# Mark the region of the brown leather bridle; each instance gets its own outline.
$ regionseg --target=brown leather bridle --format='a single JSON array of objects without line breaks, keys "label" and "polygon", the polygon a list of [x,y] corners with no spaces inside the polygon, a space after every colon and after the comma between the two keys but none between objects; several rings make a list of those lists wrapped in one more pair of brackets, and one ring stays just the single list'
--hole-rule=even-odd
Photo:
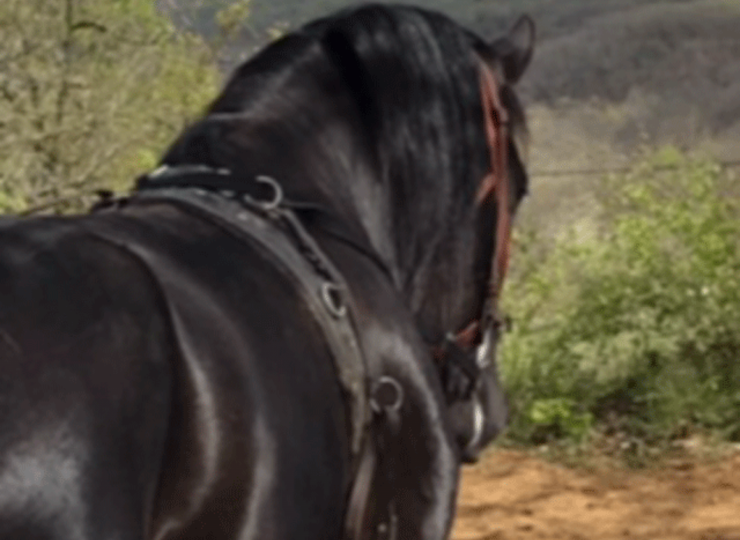
[{"label": "brown leather bridle", "polygon": [[[469,350],[480,344],[485,324],[499,324],[498,302],[509,263],[511,243],[511,229],[510,188],[508,170],[508,140],[509,116],[500,99],[498,85],[492,71],[485,61],[481,60],[480,88],[485,127],[485,132],[491,166],[490,172],[485,176],[476,194],[475,202],[478,207],[492,196],[496,198],[497,215],[495,245],[486,301],[479,319],[474,320],[449,338],[456,345],[463,350]],[[434,358],[441,361],[444,354],[444,346],[437,346],[433,350]]]},{"label": "brown leather bridle", "polygon": [[492,194],[496,196],[497,211],[496,242],[491,277],[489,284],[489,298],[493,298],[495,303],[499,298],[509,263],[511,240],[510,186],[508,171],[508,134],[509,122],[508,113],[501,103],[497,85],[490,69],[484,62],[481,75],[481,90],[487,139],[491,161],[491,171],[484,179],[478,192],[477,203],[480,204]]}]

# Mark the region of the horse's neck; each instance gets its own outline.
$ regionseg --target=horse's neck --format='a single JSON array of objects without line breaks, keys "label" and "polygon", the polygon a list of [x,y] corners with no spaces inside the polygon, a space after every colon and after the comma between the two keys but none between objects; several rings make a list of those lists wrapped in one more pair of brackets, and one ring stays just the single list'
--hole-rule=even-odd
[{"label": "horse's neck", "polygon": [[398,219],[393,213],[401,211],[398,201],[393,200],[394,190],[381,177],[382,173],[378,164],[378,149],[371,146],[353,109],[338,102],[333,108],[294,107],[292,114],[284,113],[284,119],[276,123],[274,117],[263,117],[253,112],[211,112],[205,122],[215,122],[226,127],[214,141],[214,152],[217,157],[214,165],[240,171],[240,176],[270,176],[283,187],[287,197],[297,202],[323,208],[341,220],[346,220],[349,226],[361,230],[366,242],[388,269],[397,288],[414,281],[413,277],[405,274],[415,272],[415,268],[401,269],[412,265],[400,263],[409,256],[397,242],[398,231],[393,228]]}]

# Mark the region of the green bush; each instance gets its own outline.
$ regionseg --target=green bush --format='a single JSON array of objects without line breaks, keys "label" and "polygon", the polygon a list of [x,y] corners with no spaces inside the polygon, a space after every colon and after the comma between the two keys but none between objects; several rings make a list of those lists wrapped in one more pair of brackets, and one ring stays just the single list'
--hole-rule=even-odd
[{"label": "green bush", "polygon": [[[626,176],[609,178],[603,184],[603,218],[589,236],[572,234],[559,240],[548,254],[536,262],[527,259],[527,249],[507,285],[505,307],[514,322],[502,344],[501,367],[514,410],[510,436],[519,441],[536,442],[559,438],[580,439],[593,430],[624,433],[650,443],[680,436],[693,428],[708,429],[730,440],[740,440],[740,216],[730,174],[711,162],[687,158],[673,149],[666,149],[642,163]],[[524,240],[524,249],[537,240]]]},{"label": "green bush", "polygon": [[118,0],[114,2],[94,0],[3,0],[0,6],[0,211],[15,211],[65,198],[72,200],[101,188],[121,189],[130,185],[135,176],[155,164],[161,151],[214,96],[220,77],[214,64],[212,51],[197,36],[177,32],[172,23],[157,12],[151,0]]}]

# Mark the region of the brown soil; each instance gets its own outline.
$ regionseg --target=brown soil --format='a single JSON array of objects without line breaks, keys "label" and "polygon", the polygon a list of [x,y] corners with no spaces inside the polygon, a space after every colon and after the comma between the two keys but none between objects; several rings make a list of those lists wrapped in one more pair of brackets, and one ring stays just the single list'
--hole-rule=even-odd
[{"label": "brown soil", "polygon": [[740,540],[740,454],[736,453],[713,463],[702,463],[696,460],[685,459],[659,469],[638,471],[615,468],[603,468],[592,471],[576,470],[546,462],[526,454],[510,451],[495,451],[479,464],[464,471],[463,486],[453,540],[609,540],[613,539],[666,540]]}]

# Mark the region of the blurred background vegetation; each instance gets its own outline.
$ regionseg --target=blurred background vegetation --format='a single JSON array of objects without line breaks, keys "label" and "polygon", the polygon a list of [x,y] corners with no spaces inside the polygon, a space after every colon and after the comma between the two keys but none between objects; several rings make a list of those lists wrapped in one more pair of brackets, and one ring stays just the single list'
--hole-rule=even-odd
[{"label": "blurred background vegetation", "polygon": [[629,173],[603,178],[595,227],[585,234],[575,226],[544,250],[535,230],[520,234],[515,271],[507,284],[505,302],[513,324],[503,343],[502,367],[515,409],[510,437],[520,442],[542,444],[561,439],[579,443],[597,434],[613,438],[623,446],[614,450],[638,451],[646,446],[661,447],[672,441],[699,434],[711,434],[729,441],[740,441],[740,203],[737,195],[737,176],[707,159],[689,158],[674,148],[666,147],[641,160]]},{"label": "blurred background vegetation", "polygon": [[[415,3],[445,12],[485,36],[496,37],[523,11],[531,14],[539,25],[536,57],[520,88],[529,113],[533,142],[530,159],[531,193],[518,218],[517,252],[504,299],[513,324],[503,343],[502,368],[515,410],[508,440],[530,445],[610,439],[621,448],[647,448],[704,431],[725,440],[740,441],[740,316],[738,170],[721,164],[740,157],[740,4],[735,0],[419,0]],[[340,0],[2,0],[0,16],[0,212],[16,212],[53,203],[54,212],[84,208],[96,189],[127,189],[138,174],[154,166],[162,150],[215,96],[224,75],[265,43],[308,20],[360,2]],[[579,173],[626,166],[622,174]]]},{"label": "blurred background vegetation", "polygon": [[0,185],[0,211],[18,210],[68,198],[70,206],[78,205],[79,195],[100,188],[121,188],[129,186],[136,174],[155,165],[160,151],[213,96],[220,80],[211,51],[199,36],[180,31],[154,8],[150,0],[4,0],[0,5]]}]

